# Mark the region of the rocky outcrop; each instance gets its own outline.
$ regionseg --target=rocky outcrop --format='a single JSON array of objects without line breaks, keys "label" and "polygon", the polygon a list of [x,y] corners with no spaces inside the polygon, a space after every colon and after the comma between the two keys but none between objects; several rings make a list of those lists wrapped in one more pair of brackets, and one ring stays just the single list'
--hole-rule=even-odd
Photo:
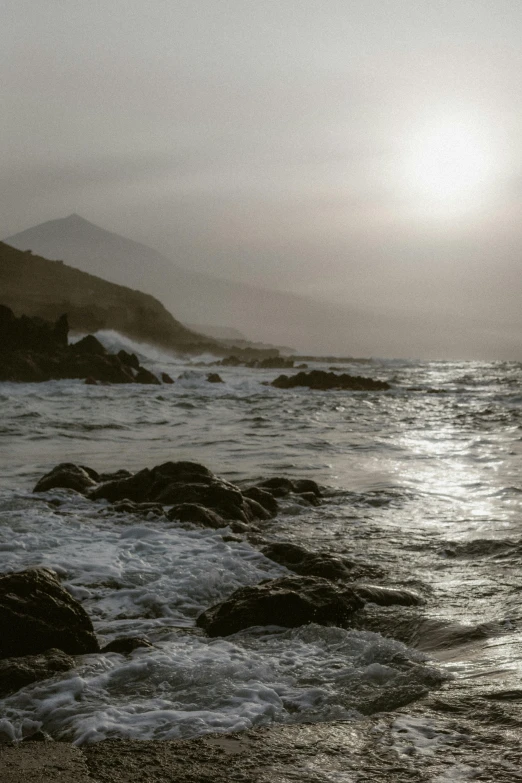
[{"label": "rocky outcrop", "polygon": [[208,609],[197,618],[197,625],[205,630],[210,637],[226,636],[251,626],[262,626],[273,625],[287,627],[296,627],[314,622],[323,625],[333,625],[341,627],[350,627],[354,613],[363,606],[364,602],[352,587],[333,583],[325,579],[314,577],[289,576],[278,579],[269,580],[257,585],[238,588],[227,600]]},{"label": "rocky outcrop", "polygon": [[37,655],[28,655],[20,657],[3,658],[0,662],[0,698],[12,693],[31,683],[49,678],[56,674],[69,670],[74,667],[74,659],[59,649],[50,649],[45,652]]},{"label": "rocky outcrop", "polygon": [[56,648],[70,655],[74,655],[97,652],[99,648],[90,619],[84,609],[61,585],[56,574],[52,570],[44,568],[34,568],[19,572],[5,574],[0,577],[0,658],[17,657],[31,655],[38,655],[52,648]]},{"label": "rocky outcrop", "polygon": [[390,389],[392,387],[387,382],[376,380],[362,376],[354,376],[344,373],[340,374],[319,370],[313,370],[309,372],[300,372],[292,376],[280,375],[273,381],[271,385],[277,388],[286,389],[298,387],[305,387],[315,390],[338,390],[361,391],[381,391]]},{"label": "rocky outcrop", "polygon": [[152,373],[141,366],[136,356],[122,351],[117,355],[110,354],[94,335],[88,335],[73,345],[68,346],[68,318],[63,314],[54,324],[37,317],[17,316],[7,307],[0,304],[0,381],[39,382],[55,379],[85,379],[88,384],[105,383],[134,383],[159,384],[160,380]]},{"label": "rocky outcrop", "polygon": [[126,471],[119,471],[113,474],[99,474],[91,468],[70,463],[61,463],[40,479],[34,487],[34,492],[42,492],[58,488],[74,489],[93,500],[103,499],[111,502],[113,510],[134,513],[160,513],[164,506],[173,506],[168,513],[168,518],[213,528],[223,527],[235,523],[235,529],[243,531],[242,525],[248,525],[257,520],[267,520],[277,512],[277,503],[268,491],[252,488],[244,493],[235,485],[218,477],[202,464],[188,461],[165,462],[151,469],[146,468],[133,474]]},{"label": "rocky outcrop", "polygon": [[262,548],[262,553],[268,558],[284,566],[297,574],[308,576],[316,576],[335,581],[353,582],[362,578],[377,578],[383,575],[382,569],[369,564],[328,553],[312,552],[292,542],[274,542]]}]

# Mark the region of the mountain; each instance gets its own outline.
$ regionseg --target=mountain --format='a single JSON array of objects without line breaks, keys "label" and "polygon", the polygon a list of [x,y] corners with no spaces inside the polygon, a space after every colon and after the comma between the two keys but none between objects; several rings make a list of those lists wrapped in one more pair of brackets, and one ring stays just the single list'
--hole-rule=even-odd
[{"label": "mountain", "polygon": [[290,345],[307,352],[332,352],[332,335],[337,341],[336,351],[351,353],[360,341],[356,337],[367,329],[360,314],[287,293],[265,289],[186,270],[154,249],[101,228],[74,214],[65,218],[46,222],[5,239],[8,244],[21,250],[29,250],[49,258],[62,260],[73,266],[111,281],[152,294],[183,323],[198,323],[227,326],[247,334],[249,340],[274,345]]},{"label": "mountain", "polygon": [[212,339],[189,330],[180,323],[152,296],[109,282],[66,265],[61,261],[53,261],[19,250],[0,242],[0,304],[7,305],[18,315],[38,316],[53,321],[65,312],[68,316],[71,329],[77,332],[91,332],[100,329],[114,329],[140,342],[148,342],[176,352],[198,353],[208,351],[223,353],[223,347]]},{"label": "mountain", "polygon": [[501,313],[487,314],[481,311],[470,315],[455,311],[440,313],[426,312],[404,291],[408,312],[396,313],[386,309],[386,304],[378,311],[357,309],[223,279],[185,269],[155,250],[99,227],[75,214],[65,218],[47,222],[5,239],[9,244],[21,250],[30,250],[53,259],[61,259],[72,266],[118,284],[138,289],[154,296],[183,323],[227,326],[248,335],[249,340],[274,345],[290,345],[307,354],[472,359],[519,359],[521,355],[522,320]]}]

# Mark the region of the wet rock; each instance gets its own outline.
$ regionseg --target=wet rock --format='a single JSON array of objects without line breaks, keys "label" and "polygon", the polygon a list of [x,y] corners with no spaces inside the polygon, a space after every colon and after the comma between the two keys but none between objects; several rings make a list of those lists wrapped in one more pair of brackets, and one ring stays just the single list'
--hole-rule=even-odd
[{"label": "wet rock", "polygon": [[257,486],[269,492],[274,497],[284,497],[294,490],[294,483],[290,479],[283,477],[273,477],[260,482]]},{"label": "wet rock", "polygon": [[117,356],[123,364],[137,371],[140,369],[140,366],[138,358],[135,353],[130,353],[122,349],[118,352]]},{"label": "wet rock", "polygon": [[224,383],[223,379],[221,378],[219,374],[215,373],[209,373],[207,376],[207,381],[210,383]]},{"label": "wet rock", "polygon": [[117,479],[103,483],[88,494],[92,500],[101,499],[105,499],[111,502],[127,499],[136,502],[145,502],[149,501],[150,492],[154,482],[152,474],[149,469],[144,469],[127,478]]},{"label": "wet rock", "polygon": [[92,376],[88,376],[85,380],[85,384],[88,385],[98,385],[98,383]]},{"label": "wet rock", "polygon": [[323,625],[333,625],[343,627],[349,627],[355,612],[365,604],[352,587],[333,583],[327,580],[316,577],[290,576],[263,582],[257,585],[239,588],[227,600],[208,609],[197,618],[197,625],[205,630],[209,636],[225,636],[251,626],[260,626],[274,625],[286,627],[295,627],[313,622]]},{"label": "wet rock", "polygon": [[121,500],[123,501],[118,501],[112,504],[112,510],[118,513],[128,513],[144,515],[152,514],[156,516],[161,516],[164,512],[162,505],[158,503],[148,502],[139,503],[128,500]]},{"label": "wet rock", "polygon": [[140,367],[134,378],[135,383],[154,385],[160,385],[161,381],[151,372],[143,367]]},{"label": "wet rock", "polygon": [[61,463],[54,468],[39,480],[33,490],[33,492],[44,492],[56,488],[64,488],[73,489],[81,493],[85,493],[96,485],[96,479],[90,474],[88,469],[73,463]]},{"label": "wet rock", "polygon": [[336,581],[345,581],[352,582],[364,576],[375,576],[380,573],[380,569],[374,569],[370,566],[333,554],[312,552],[292,542],[274,542],[260,549],[264,555],[300,575],[315,576]]},{"label": "wet rock", "polygon": [[294,487],[294,491],[298,494],[312,494],[319,498],[322,494],[318,484],[314,480],[308,479],[298,479],[293,482]]},{"label": "wet rock", "polygon": [[227,526],[228,522],[221,516],[214,511],[196,503],[183,503],[172,507],[166,516],[171,520],[178,520],[181,522],[187,522],[214,529],[218,529]]},{"label": "wet rock", "polygon": [[292,376],[282,375],[275,379],[271,385],[277,388],[286,389],[297,387],[305,387],[315,390],[340,390],[361,391],[366,390],[371,391],[386,390],[392,388],[387,382],[375,380],[361,376],[354,376],[344,373],[337,375],[335,373],[319,370],[313,370],[309,372],[300,372]]},{"label": "wet rock", "polygon": [[174,384],[174,380],[172,378],[168,373],[162,371],[161,376],[161,381],[165,384]]},{"label": "wet rock", "polygon": [[244,496],[255,501],[265,509],[268,511],[271,516],[275,516],[278,512],[279,508],[277,501],[271,493],[260,487],[254,486],[243,491]]},{"label": "wet rock", "polygon": [[105,472],[98,475],[98,481],[105,482],[118,480],[132,477],[132,472],[128,470],[124,469],[120,469],[113,472]]},{"label": "wet rock", "polygon": [[153,648],[154,645],[145,637],[124,637],[114,640],[101,649],[101,653],[106,653],[113,652],[126,655],[139,648]]},{"label": "wet rock", "polygon": [[155,481],[158,485],[165,486],[172,483],[211,483],[215,478],[214,474],[202,464],[190,461],[171,461],[155,466],[152,470],[152,475]]},{"label": "wet rock", "polygon": [[11,657],[0,660],[0,698],[12,693],[36,681],[47,679],[58,673],[69,670],[74,667],[74,659],[59,649],[50,649],[38,655],[27,655],[19,657]]},{"label": "wet rock", "polygon": [[99,340],[93,335],[88,335],[83,338],[71,346],[71,351],[75,354],[82,354],[103,356],[107,354],[107,350]]},{"label": "wet rock", "polygon": [[0,658],[14,657],[40,654],[51,648],[57,648],[71,655],[97,652],[99,648],[90,619],[80,603],[73,598],[61,585],[56,574],[49,569],[36,568],[0,575]]},{"label": "wet rock", "polygon": [[265,508],[255,500],[249,497],[245,497],[245,502],[253,518],[259,520],[267,520],[272,518],[272,514]]},{"label": "wet rock", "polygon": [[395,588],[373,585],[357,585],[357,594],[366,602],[370,602],[382,606],[400,605],[407,606],[418,606],[425,603],[424,599],[416,593],[407,589],[399,588]]},{"label": "wet rock", "polygon": [[251,517],[249,510],[239,490],[226,482],[215,480],[211,484],[187,483],[172,483],[159,493],[156,499],[161,503],[168,505],[172,504],[177,505],[187,503],[200,505],[212,510],[226,519],[231,519],[248,522]]}]

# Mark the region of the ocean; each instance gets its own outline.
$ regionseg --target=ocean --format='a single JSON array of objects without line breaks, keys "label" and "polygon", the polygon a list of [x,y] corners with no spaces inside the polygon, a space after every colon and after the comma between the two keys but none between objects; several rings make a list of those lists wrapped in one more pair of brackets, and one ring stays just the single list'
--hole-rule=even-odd
[{"label": "ocean", "polygon": [[[34,384],[0,384],[0,573],[40,565],[52,567],[89,614],[102,643],[126,635],[146,635],[154,645],[126,656],[113,653],[80,656],[74,670],[34,684],[0,701],[0,734],[7,740],[20,739],[40,727],[54,738],[82,744],[113,738],[167,740],[281,724],[323,724],[334,721],[360,721],[372,715],[398,711],[395,722],[397,753],[432,752],[438,736],[431,713],[423,720],[423,700],[452,693],[465,719],[465,705],[480,697],[514,705],[521,700],[522,648],[520,595],[522,590],[522,364],[380,360],[337,364],[337,370],[391,382],[392,389],[382,392],[283,390],[267,386],[281,371],[209,366],[212,356],[184,361],[107,332],[96,335],[109,347],[135,351],[149,369],[168,372],[175,380],[174,386],[88,386],[76,380]],[[319,507],[293,496],[281,499],[278,517],[261,523],[257,537],[234,535],[230,529],[203,529],[157,516],[117,512],[103,501],[93,502],[68,489],[33,495],[35,482],[59,462],[75,462],[102,471],[149,468],[169,460],[196,460],[241,488],[273,476],[315,479],[324,490]],[[224,638],[207,638],[195,625],[196,616],[240,587],[290,573],[260,553],[261,542],[290,541],[315,551],[324,551],[362,560],[384,574],[371,582],[414,590],[425,599],[422,607],[369,607],[366,626],[349,630],[312,624],[299,628],[255,627]],[[470,731],[480,733],[480,719],[469,707]],[[209,384],[206,373],[217,370],[225,383]],[[462,780],[474,777],[458,764],[462,774]],[[332,363],[309,365],[327,370]]]}]

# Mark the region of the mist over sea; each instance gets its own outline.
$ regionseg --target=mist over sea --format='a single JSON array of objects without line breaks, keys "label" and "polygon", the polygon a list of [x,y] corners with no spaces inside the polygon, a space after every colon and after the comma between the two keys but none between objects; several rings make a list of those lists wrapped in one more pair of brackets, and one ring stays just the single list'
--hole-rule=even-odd
[{"label": "mist over sea", "polygon": [[[280,390],[266,385],[279,371],[220,367],[223,384],[207,383],[209,357],[180,361],[107,332],[96,335],[109,347],[135,350],[152,370],[168,372],[176,380],[174,386],[87,386],[77,380],[32,384],[0,384],[0,572],[36,565],[51,566],[92,617],[97,635],[106,642],[123,635],[146,635],[155,646],[125,656],[114,653],[81,656],[75,670],[26,687],[0,702],[0,733],[15,740],[39,726],[56,738],[83,744],[109,738],[172,739],[274,724],[351,720],[400,707],[410,744],[420,744],[422,717],[408,723],[408,706],[448,682],[496,692],[518,689],[522,670],[522,639],[519,631],[522,578],[522,365],[515,363],[380,361],[342,365],[342,371],[390,381],[390,392]],[[68,489],[33,495],[34,483],[58,462],[74,462],[104,471],[150,467],[168,460],[193,460],[240,486],[273,476],[314,479],[325,489],[321,506],[283,498],[278,516],[262,525],[263,540],[292,541],[315,551],[327,551],[364,560],[384,572],[383,584],[412,588],[425,598],[425,606],[405,625],[405,607],[390,608],[365,629],[351,630],[313,625],[294,629],[258,628],[211,640],[194,628],[196,615],[242,586],[289,573],[285,568],[263,556],[253,542],[224,530],[201,529],[159,517],[116,512],[103,502],[92,502]]]}]

